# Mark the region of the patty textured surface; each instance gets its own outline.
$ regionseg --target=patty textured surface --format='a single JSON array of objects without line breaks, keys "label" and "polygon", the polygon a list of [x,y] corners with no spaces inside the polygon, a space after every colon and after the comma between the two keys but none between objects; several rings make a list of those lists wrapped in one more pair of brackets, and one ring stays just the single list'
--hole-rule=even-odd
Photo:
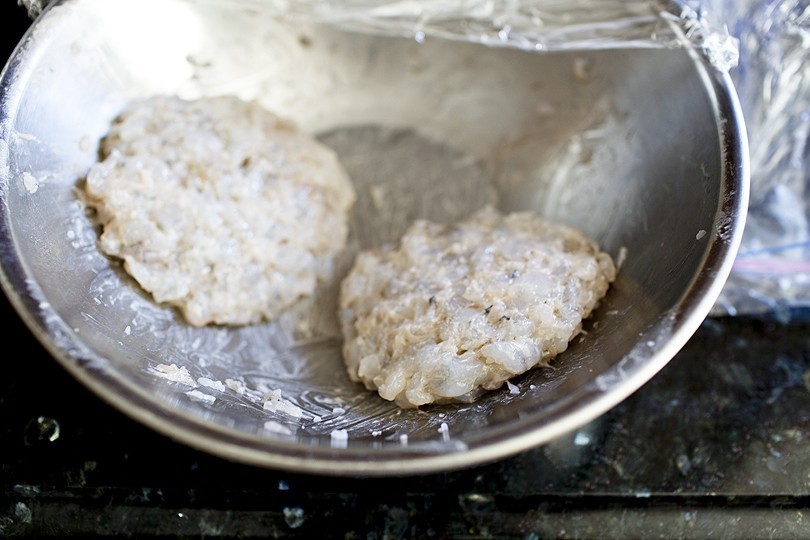
[{"label": "patty textured surface", "polygon": [[124,268],[156,301],[178,307],[191,325],[200,326],[208,324],[238,325],[270,320],[300,298],[313,293],[318,281],[330,277],[335,255],[345,247],[348,231],[348,213],[355,199],[353,187],[334,152],[310,136],[257,104],[226,96],[187,101],[175,97],[159,96],[137,102],[116,120],[100,148],[100,161],[91,168],[82,187],[84,201],[95,210],[102,227],[100,249],[108,255],[123,260]]},{"label": "patty textured surface", "polygon": [[537,366],[546,366],[581,331],[582,323],[603,298],[616,274],[614,261],[579,230],[523,212],[505,215],[488,206],[455,225],[442,225],[426,221],[416,221],[397,245],[361,252],[341,286],[340,307],[344,360],[350,377],[404,408],[453,401],[471,402],[485,391],[499,388],[507,380]]}]

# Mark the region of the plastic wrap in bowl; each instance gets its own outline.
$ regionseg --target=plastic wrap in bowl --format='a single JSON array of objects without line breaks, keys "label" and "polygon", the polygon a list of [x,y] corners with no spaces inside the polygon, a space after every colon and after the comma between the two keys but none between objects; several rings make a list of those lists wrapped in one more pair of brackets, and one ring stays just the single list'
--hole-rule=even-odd
[{"label": "plastic wrap in bowl", "polygon": [[[353,31],[333,25],[298,22],[248,9],[245,3],[161,1],[159,12],[139,1],[76,0],[56,3],[36,21],[3,72],[0,117],[0,234],[3,288],[17,311],[58,362],[103,399],[143,423],[182,442],[229,459],[269,467],[328,474],[405,474],[452,469],[501,458],[560,437],[600,415],[643,385],[675,355],[707,315],[725,282],[739,242],[747,199],[746,140],[730,79],[690,48],[639,48],[545,53],[432,37],[422,40]],[[254,100],[305,128],[335,150],[355,183],[358,196],[344,268],[358,249],[396,240],[415,218],[456,221],[491,201],[504,211],[527,210],[579,227],[622,263],[617,279],[578,339],[548,367],[531,371],[472,403],[402,410],[350,380],[343,367],[336,310],[336,283],[324,283],[315,295],[273,322],[242,327],[190,327],[175,310],[157,304],[98,248],[98,231],[77,197],[75,188],[97,158],[98,145],[113,120],[130,102],[160,93],[191,98],[226,94]]]}]

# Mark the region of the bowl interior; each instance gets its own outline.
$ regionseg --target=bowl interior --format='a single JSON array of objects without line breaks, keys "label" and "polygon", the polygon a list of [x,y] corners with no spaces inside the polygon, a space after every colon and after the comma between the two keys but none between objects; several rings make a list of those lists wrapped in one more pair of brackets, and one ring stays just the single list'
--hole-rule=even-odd
[{"label": "bowl interior", "polygon": [[[4,73],[1,125],[2,237],[3,285],[17,310],[56,358],[104,399],[155,428],[185,442],[240,461],[323,473],[402,473],[451,468],[507,455],[573,430],[635,391],[670,359],[707,314],[729,269],[744,212],[744,177],[738,147],[742,137],[726,82],[690,51],[641,49],[544,54],[429,38],[425,41],[355,33],[330,26],[287,21],[228,2],[78,0],[59,3],[34,25]],[[530,210],[580,227],[622,263],[617,281],[580,337],[547,369],[534,370],[473,404],[402,411],[349,380],[342,367],[334,282],[323,285],[314,299],[302,302],[276,322],[244,328],[189,328],[173,310],[154,304],[96,245],[98,232],[76,199],[74,188],[96,158],[98,143],[114,117],[132,100],[156,94],[176,94],[186,98],[228,93],[257,101],[315,134],[337,151],[359,191],[344,269],[358,249],[395,240],[415,217],[451,222],[492,201],[504,210]],[[291,415],[263,407],[264,397],[276,390],[301,412]]]}]

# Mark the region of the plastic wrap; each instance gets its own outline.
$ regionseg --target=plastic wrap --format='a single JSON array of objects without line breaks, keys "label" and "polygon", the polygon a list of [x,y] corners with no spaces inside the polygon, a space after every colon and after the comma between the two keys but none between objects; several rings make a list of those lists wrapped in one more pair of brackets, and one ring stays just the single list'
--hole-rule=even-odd
[{"label": "plastic wrap", "polygon": [[688,42],[704,50],[714,65],[723,70],[733,67],[738,59],[736,40],[728,34],[721,20],[711,11],[704,9],[705,2],[648,0],[347,0],[318,1],[306,0],[239,0],[249,4],[262,6],[289,15],[337,23],[360,30],[412,36],[418,41],[431,36],[480,42],[491,46],[507,46],[539,51],[601,49],[635,47],[676,47]]},{"label": "plastic wrap", "polygon": [[810,4],[806,1],[737,1],[722,2],[729,28],[740,40],[740,64],[730,72],[741,101],[748,129],[751,161],[751,195],[749,212],[741,248],[728,282],[714,310],[715,314],[743,314],[772,312],[787,318],[797,309],[810,307],[810,160],[810,26]]},{"label": "plastic wrap", "polygon": [[[256,10],[335,23],[365,31],[409,36],[419,41],[435,36],[541,51],[649,47],[680,47],[687,44],[701,50],[716,68],[730,73],[738,92],[746,120],[751,152],[751,204],[741,250],[726,286],[712,313],[719,316],[773,311],[788,312],[793,308],[810,306],[810,224],[808,163],[810,123],[810,73],[806,66],[810,50],[810,7],[807,0],[358,0],[202,0],[210,2],[237,2]],[[40,12],[47,0],[17,0],[33,16]]]}]

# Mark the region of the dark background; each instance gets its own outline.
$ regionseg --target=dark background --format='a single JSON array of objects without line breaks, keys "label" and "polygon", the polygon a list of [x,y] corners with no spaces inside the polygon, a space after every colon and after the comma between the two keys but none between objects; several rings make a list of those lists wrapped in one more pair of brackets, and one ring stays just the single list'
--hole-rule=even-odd
[{"label": "dark background", "polygon": [[[466,470],[414,477],[378,479],[317,477],[238,465],[191,449],[143,427],[104,403],[67,374],[36,341],[4,297],[0,296],[4,348],[0,378],[0,537],[31,536],[233,538],[522,538],[810,538],[810,317],[798,311],[786,324],[773,317],[708,319],[671,364],[633,396],[581,430],[588,442],[570,436],[502,461]],[[1,58],[6,59],[30,23],[24,9],[11,0],[0,0]]]}]

